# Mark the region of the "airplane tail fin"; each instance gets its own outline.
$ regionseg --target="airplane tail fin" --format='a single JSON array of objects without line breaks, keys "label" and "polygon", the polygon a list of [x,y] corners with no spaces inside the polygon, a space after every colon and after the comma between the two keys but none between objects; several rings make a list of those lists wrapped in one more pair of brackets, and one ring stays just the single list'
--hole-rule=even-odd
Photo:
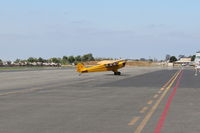
[{"label": "airplane tail fin", "polygon": [[77,72],[82,72],[82,71],[85,67],[82,63],[78,63],[76,67],[77,68]]}]

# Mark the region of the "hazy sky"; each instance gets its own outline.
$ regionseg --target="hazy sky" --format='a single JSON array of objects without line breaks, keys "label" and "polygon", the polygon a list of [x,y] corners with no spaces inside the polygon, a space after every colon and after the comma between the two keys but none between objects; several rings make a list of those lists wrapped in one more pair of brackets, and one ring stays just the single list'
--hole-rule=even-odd
[{"label": "hazy sky", "polygon": [[184,54],[188,55],[193,54],[200,49],[200,0],[168,0],[164,1],[160,0],[31,0],[5,0],[0,2],[0,58],[6,60],[12,60],[17,58],[38,57],[48,58],[49,57],[61,57],[64,55],[80,55],[88,53],[92,53],[97,57],[111,57],[134,58],[148,57],[161,59],[165,57],[166,54],[175,55]]}]

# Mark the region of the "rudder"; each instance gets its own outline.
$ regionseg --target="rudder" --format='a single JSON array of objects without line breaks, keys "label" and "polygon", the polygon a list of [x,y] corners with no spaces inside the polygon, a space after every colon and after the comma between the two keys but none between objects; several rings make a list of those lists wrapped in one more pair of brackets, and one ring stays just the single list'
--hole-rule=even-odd
[{"label": "rudder", "polygon": [[81,71],[85,68],[83,64],[82,63],[78,63],[76,67],[77,68],[77,72],[83,72]]}]

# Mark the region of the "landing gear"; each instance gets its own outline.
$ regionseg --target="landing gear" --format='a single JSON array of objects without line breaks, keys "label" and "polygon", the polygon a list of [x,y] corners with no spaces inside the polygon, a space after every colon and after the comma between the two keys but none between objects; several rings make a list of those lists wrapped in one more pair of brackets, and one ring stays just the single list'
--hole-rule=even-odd
[{"label": "landing gear", "polygon": [[121,72],[114,72],[114,75],[121,75]]}]

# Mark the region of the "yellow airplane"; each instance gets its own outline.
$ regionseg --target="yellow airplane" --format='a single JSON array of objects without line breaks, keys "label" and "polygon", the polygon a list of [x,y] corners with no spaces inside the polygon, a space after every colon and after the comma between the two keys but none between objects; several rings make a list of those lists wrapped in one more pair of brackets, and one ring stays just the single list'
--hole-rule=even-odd
[{"label": "yellow airplane", "polygon": [[96,72],[109,71],[113,71],[114,73],[114,75],[121,75],[121,72],[118,71],[118,69],[125,67],[126,63],[126,61],[124,60],[118,60],[116,61],[104,61],[98,62],[98,65],[90,67],[86,67],[81,63],[77,64],[76,69],[77,67],[77,72],[81,73]]}]

